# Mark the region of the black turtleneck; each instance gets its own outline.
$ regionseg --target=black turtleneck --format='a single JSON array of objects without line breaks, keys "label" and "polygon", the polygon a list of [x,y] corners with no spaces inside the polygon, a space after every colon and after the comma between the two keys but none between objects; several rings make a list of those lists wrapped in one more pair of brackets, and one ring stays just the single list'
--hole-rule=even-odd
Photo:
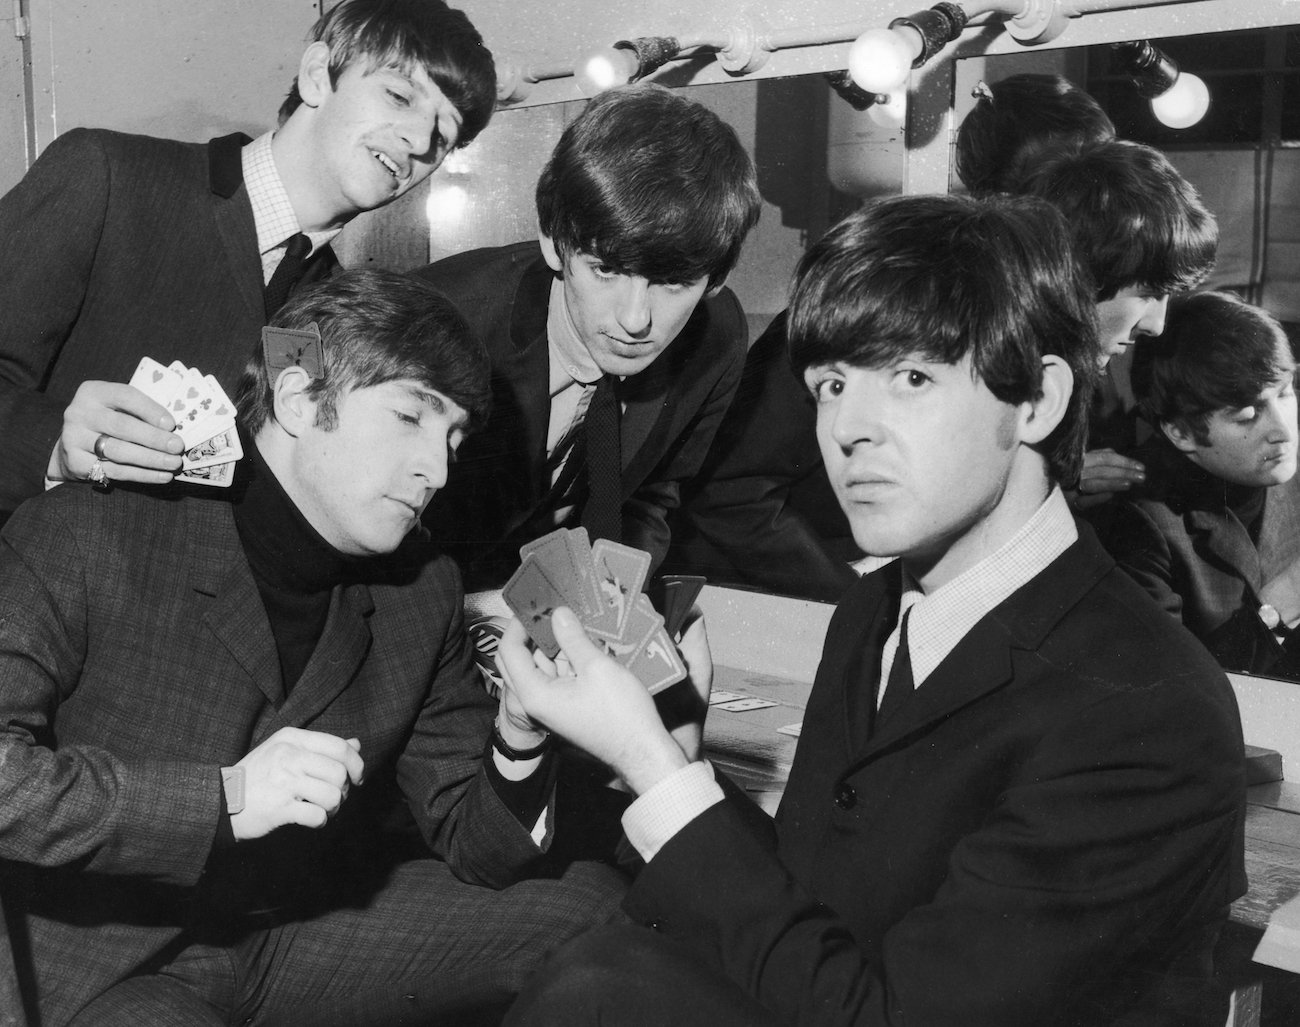
[{"label": "black turtleneck", "polygon": [[286,697],[300,678],[323,631],[334,586],[356,577],[362,560],[338,552],[305,519],[266,464],[254,443],[246,444],[245,475],[241,490],[234,498],[233,519],[266,611],[278,651],[284,690]]}]

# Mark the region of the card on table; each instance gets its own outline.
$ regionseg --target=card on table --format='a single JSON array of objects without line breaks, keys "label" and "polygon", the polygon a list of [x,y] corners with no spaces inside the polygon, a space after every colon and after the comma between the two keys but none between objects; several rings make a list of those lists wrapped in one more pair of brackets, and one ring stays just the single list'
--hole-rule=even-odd
[{"label": "card on table", "polygon": [[[666,622],[644,591],[651,560],[648,553],[603,539],[591,543],[585,529],[559,529],[520,548],[522,564],[503,589],[503,596],[542,653],[553,657],[558,651],[550,625],[550,615],[560,604],[571,608],[590,635],[654,693],[686,677],[686,669]],[[690,607],[699,589],[686,582],[681,593]]]}]

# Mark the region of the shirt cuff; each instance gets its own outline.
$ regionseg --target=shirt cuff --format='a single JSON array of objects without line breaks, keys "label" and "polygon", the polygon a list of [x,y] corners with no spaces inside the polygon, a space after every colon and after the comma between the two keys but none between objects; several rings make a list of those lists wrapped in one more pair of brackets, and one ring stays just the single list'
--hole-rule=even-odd
[{"label": "shirt cuff", "polygon": [[724,799],[724,793],[716,781],[712,766],[707,762],[694,762],[668,776],[635,800],[622,815],[622,823],[629,842],[634,846],[645,862],[649,863],[663,845],[690,822],[706,810]]}]

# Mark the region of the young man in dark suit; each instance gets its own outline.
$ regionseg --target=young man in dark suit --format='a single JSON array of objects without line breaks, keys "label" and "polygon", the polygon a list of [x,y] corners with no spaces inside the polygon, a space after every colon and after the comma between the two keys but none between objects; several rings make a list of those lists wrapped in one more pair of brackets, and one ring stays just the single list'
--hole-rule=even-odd
[{"label": "young man in dark suit", "polygon": [[494,405],[486,430],[471,439],[452,470],[452,488],[431,505],[427,522],[461,564],[469,590],[501,585],[518,564],[519,546],[558,527],[582,523],[592,536],[620,540],[650,552],[657,564],[668,547],[667,512],[677,507],[679,484],[697,472],[735,390],[745,355],[747,329],[738,301],[723,285],[758,214],[760,202],[752,162],[732,130],[705,106],[658,86],[643,84],[611,90],[593,99],[564,132],[536,186],[540,240],[459,254],[415,272],[452,298],[485,340],[492,361]]},{"label": "young man in dark suit", "polygon": [[1114,557],[1169,612],[1180,619],[1228,669],[1290,677],[1300,676],[1300,645],[1293,637],[1300,620],[1300,479],[1296,478],[1298,436],[1294,357],[1284,329],[1268,313],[1227,293],[1205,292],[1173,301],[1163,335],[1144,342],[1133,359],[1132,382],[1140,410],[1156,432],[1136,454],[1148,469],[1147,481],[1118,500],[1101,538]]},{"label": "young man in dark suit", "polygon": [[567,665],[533,658],[516,623],[501,644],[508,684],[529,714],[610,764],[637,796],[622,823],[646,863],[623,906],[637,924],[599,930],[571,944],[539,973],[512,1012],[512,1024],[1161,1024],[1222,1023],[1227,1005],[1206,998],[1212,948],[1231,901],[1243,892],[1244,771],[1238,710],[1225,675],[1186,631],[1161,612],[1073,519],[1059,487],[1081,460],[1088,400],[1099,363],[1094,299],[1073,261],[1063,218],[1040,199],[939,197],[885,199],[846,219],[808,252],[797,274],[788,327],[793,362],[817,402],[817,433],[831,482],[862,549],[901,556],[853,585],[834,614],[775,827],[718,784],[709,764],[677,745],[659,723],[651,697],[588,641],[568,610],[553,617]]},{"label": "young man in dark suit", "polygon": [[141,356],[180,360],[233,388],[245,360],[244,345],[272,315],[298,276],[307,281],[327,275],[337,264],[328,242],[355,214],[392,202],[428,177],[451,149],[469,142],[486,125],[495,100],[493,60],[465,15],[436,0],[342,0],[315,25],[276,129],[252,141],[238,133],[198,145],[100,130],[72,130],[53,141],[18,186],[0,200],[0,309],[0,431],[0,516],[42,488],[42,480],[80,480],[169,481],[181,462],[168,413],[126,384]]},{"label": "young man in dark suit", "polygon": [[18,933],[29,1018],[44,1025],[276,1023],[375,1025],[463,1021],[509,998],[549,947],[608,916],[624,886],[608,867],[574,863],[533,881],[549,847],[556,756],[524,715],[487,697],[464,634],[459,574],[419,527],[419,513],[444,482],[452,453],[484,416],[488,399],[487,357],[454,307],[423,284],[390,272],[353,270],[302,290],[282,309],[275,323],[320,338],[316,355],[287,356],[273,338],[250,359],[238,400],[245,455],[230,489],[59,486],[21,505],[0,534],[0,851],[4,912]]}]

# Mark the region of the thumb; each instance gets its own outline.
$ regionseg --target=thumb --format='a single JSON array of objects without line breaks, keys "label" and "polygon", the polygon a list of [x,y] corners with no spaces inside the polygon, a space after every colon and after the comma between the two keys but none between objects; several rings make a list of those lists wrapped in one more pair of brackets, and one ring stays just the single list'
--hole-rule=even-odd
[{"label": "thumb", "polygon": [[552,615],[551,625],[554,636],[574,670],[579,673],[594,659],[605,656],[603,651],[590,639],[580,621],[569,607],[558,607]]}]

